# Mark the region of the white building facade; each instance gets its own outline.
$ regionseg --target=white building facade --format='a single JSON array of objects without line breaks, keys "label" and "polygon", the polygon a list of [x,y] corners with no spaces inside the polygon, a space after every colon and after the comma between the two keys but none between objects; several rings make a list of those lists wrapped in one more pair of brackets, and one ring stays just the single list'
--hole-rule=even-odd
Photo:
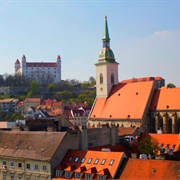
[{"label": "white building facade", "polygon": [[18,74],[23,75],[28,78],[36,80],[39,83],[43,83],[52,82],[57,83],[61,82],[61,58],[58,54],[57,61],[55,62],[28,62],[27,63],[26,58],[24,54],[22,58],[22,63],[20,63],[18,59],[16,60],[15,65],[15,73]]}]

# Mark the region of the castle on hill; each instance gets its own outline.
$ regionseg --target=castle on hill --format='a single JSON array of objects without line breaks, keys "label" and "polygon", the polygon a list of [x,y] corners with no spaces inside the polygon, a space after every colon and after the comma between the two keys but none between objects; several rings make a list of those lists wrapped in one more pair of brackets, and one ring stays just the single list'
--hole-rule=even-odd
[{"label": "castle on hill", "polygon": [[15,74],[23,75],[28,78],[36,80],[39,83],[52,82],[57,83],[61,82],[61,58],[58,54],[57,61],[55,62],[28,62],[26,61],[26,57],[27,56],[23,55],[21,64],[20,61],[17,59],[15,63]]}]

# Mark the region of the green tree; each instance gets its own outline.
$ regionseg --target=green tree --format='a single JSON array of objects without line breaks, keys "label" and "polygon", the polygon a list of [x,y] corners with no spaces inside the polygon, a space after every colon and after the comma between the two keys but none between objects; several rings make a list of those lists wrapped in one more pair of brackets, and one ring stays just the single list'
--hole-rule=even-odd
[{"label": "green tree", "polygon": [[176,86],[172,83],[168,83],[167,86],[167,88],[176,88]]},{"label": "green tree", "polygon": [[55,85],[51,83],[51,84],[48,85],[48,89],[51,96],[54,89],[55,89]]},{"label": "green tree", "polygon": [[38,94],[40,89],[38,84],[34,79],[31,83],[31,91],[33,96],[37,95]]},{"label": "green tree", "polygon": [[146,154],[148,157],[148,155],[155,156],[157,153],[159,149],[158,142],[156,139],[149,136],[150,137],[143,138],[138,144],[138,150],[140,154]]}]

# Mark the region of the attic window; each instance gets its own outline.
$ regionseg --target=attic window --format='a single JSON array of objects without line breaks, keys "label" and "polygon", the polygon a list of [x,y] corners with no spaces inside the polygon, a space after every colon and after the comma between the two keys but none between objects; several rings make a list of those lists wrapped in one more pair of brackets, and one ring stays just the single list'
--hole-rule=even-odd
[{"label": "attic window", "polygon": [[89,158],[87,164],[90,164],[92,160],[92,158]]},{"label": "attic window", "polygon": [[94,163],[95,164],[97,164],[99,160],[98,158],[97,158]]},{"label": "attic window", "polygon": [[77,156],[75,159],[75,162],[77,162],[79,158]]},{"label": "attic window", "polygon": [[72,156],[71,156],[68,161],[71,162],[72,160]]},{"label": "attic window", "polygon": [[111,159],[109,165],[112,165],[114,161],[115,160]]},{"label": "attic window", "polygon": [[106,160],[107,159],[103,159],[101,163],[101,165],[104,165]]},{"label": "attic window", "polygon": [[84,162],[86,158],[82,158],[81,163],[83,163]]}]

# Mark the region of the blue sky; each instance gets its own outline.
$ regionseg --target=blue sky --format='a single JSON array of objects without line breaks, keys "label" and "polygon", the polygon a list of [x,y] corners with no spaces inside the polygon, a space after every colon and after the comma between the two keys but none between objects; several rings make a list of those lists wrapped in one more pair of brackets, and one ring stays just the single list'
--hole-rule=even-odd
[{"label": "blue sky", "polygon": [[86,1],[75,0],[67,1],[54,0],[50,1],[29,1],[17,1],[0,1],[0,75],[5,73],[14,74],[14,64],[17,59],[21,60],[22,55],[25,54],[27,61],[34,62],[51,62],[56,61],[57,56],[60,55],[62,59],[62,79],[76,79],[81,81],[88,80],[90,76],[95,76],[95,64],[98,59],[98,54],[102,47],[102,39],[104,28],[104,16],[107,15],[108,20],[109,32],[111,40],[111,48],[115,55],[116,61],[119,62],[119,80],[141,77],[152,76],[160,76],[166,79],[166,84],[170,82],[174,83],[178,88],[180,85],[180,12],[180,1],[156,1],[137,0],[125,1],[92,0]]}]

